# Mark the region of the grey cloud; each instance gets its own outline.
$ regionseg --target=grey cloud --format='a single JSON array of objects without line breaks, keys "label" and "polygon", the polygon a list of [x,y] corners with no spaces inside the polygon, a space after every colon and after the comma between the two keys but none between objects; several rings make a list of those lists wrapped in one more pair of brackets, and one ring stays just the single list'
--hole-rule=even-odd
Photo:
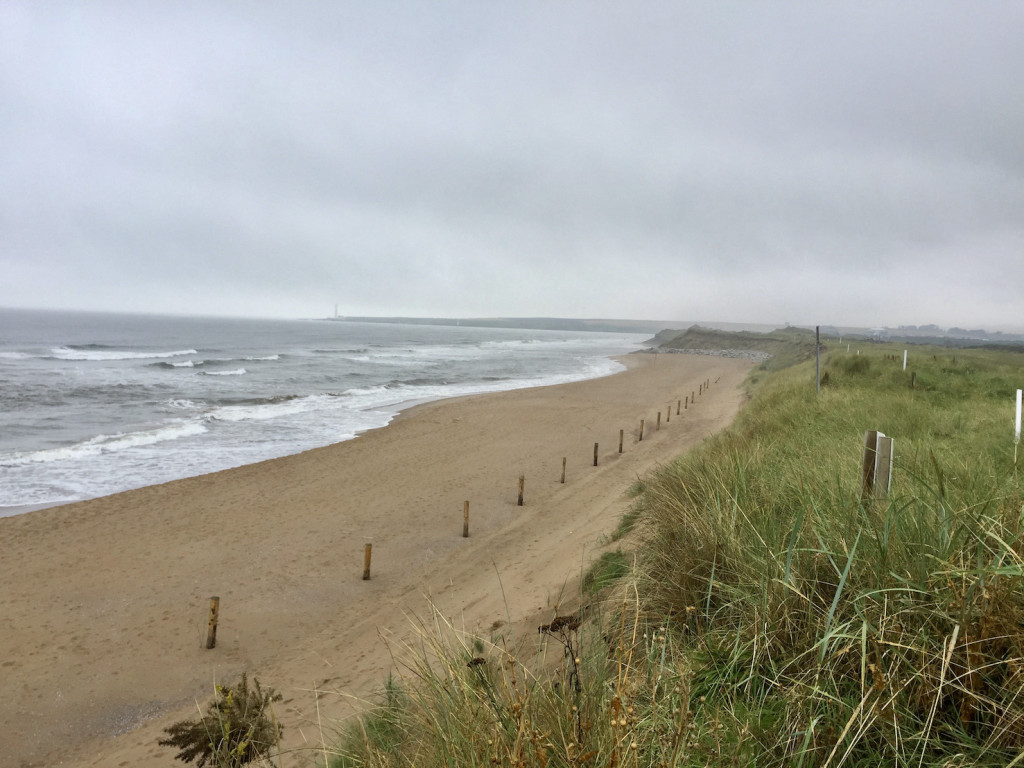
[{"label": "grey cloud", "polygon": [[[713,4],[517,3],[158,4],[109,2],[89,4],[7,3],[0,15],[0,140],[7,149],[0,167],[0,264],[19,284],[0,286],[0,303],[59,303],[131,309],[133,300],[164,310],[318,314],[338,301],[363,314],[525,314],[708,318],[774,321],[991,323],[1018,324],[1009,286],[1024,284],[1019,211],[1024,209],[1024,92],[1018,87],[1024,10],[1016,3],[717,3]],[[89,285],[90,274],[122,286],[120,293]],[[974,265],[967,280],[954,280],[967,261]]]}]

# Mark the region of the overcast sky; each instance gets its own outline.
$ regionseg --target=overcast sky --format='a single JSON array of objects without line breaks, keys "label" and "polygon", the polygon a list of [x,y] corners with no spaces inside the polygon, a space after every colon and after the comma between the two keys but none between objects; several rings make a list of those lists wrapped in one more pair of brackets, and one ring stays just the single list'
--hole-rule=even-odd
[{"label": "overcast sky", "polygon": [[807,324],[1024,327],[1024,2],[556,2],[256,2],[4,1],[0,2],[0,306],[293,317],[348,315],[609,317]]}]

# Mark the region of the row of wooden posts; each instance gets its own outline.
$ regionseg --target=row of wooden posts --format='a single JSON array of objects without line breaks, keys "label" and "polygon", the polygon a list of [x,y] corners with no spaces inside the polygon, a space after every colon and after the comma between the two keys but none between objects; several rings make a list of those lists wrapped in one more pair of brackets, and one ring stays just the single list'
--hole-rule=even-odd
[{"label": "row of wooden posts", "polygon": [[[215,649],[217,628],[219,621],[220,598],[214,595],[210,600],[205,648]],[[702,395],[711,385],[710,379],[707,379],[688,395],[681,399],[677,399],[675,406],[677,415],[689,408],[690,403],[695,403],[698,395]],[[372,543],[367,542],[364,547],[364,559],[362,579],[366,581],[371,579]],[[463,520],[462,537],[469,538],[469,500],[463,504]],[[525,475],[519,475],[517,506],[524,506]],[[640,419],[638,443],[644,440],[645,419]],[[623,453],[624,430],[619,429],[618,454]],[[598,466],[599,443],[594,442],[593,466]],[[561,483],[565,484],[566,468],[566,457],[562,457]],[[669,403],[666,413],[666,423],[670,422],[673,404]],[[655,431],[660,430],[662,412],[658,411]]]}]

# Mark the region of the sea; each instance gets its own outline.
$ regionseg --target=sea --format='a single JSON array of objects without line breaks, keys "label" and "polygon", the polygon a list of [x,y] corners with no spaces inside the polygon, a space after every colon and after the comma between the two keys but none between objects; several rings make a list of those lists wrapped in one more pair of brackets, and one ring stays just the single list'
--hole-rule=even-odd
[{"label": "sea", "polygon": [[633,334],[354,322],[329,319],[268,320],[154,316],[0,309],[0,517],[36,508],[77,501],[292,454],[354,438],[368,430],[384,427],[408,405],[452,397],[547,385],[605,376],[623,369],[612,357],[637,350],[645,337]]}]

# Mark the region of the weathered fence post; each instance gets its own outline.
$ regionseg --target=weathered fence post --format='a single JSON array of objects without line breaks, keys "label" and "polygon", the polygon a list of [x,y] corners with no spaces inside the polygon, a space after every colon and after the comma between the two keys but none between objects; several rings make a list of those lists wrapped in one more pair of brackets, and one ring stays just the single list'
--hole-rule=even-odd
[{"label": "weathered fence post", "polygon": [[562,465],[561,478],[560,482],[563,484],[565,483],[566,465],[566,457],[562,457]]},{"label": "weathered fence post", "polygon": [[623,446],[624,430],[620,428],[619,435],[618,452],[620,455],[623,451]]},{"label": "weathered fence post", "polygon": [[1016,407],[1015,428],[1014,445],[1015,443],[1014,456],[1014,464],[1016,467],[1017,459],[1017,451],[1021,436],[1022,408],[1022,390],[1018,389],[1016,393]]},{"label": "weathered fence post", "polygon": [[821,378],[820,371],[820,326],[816,326],[816,348],[815,352],[816,366],[816,391],[820,393]]},{"label": "weathered fence post", "polygon": [[210,598],[208,623],[206,643],[206,649],[211,649],[215,648],[216,642],[216,636],[219,619],[219,604],[220,600],[219,596],[214,596]]},{"label": "weathered fence post", "polygon": [[525,475],[520,475],[518,485],[518,495],[517,506],[523,506],[523,500],[525,479]]},{"label": "weathered fence post", "polygon": [[885,499],[888,495],[891,485],[891,475],[894,440],[883,433],[876,430],[870,430],[865,433],[862,467],[862,499]]},{"label": "weathered fence post", "polygon": [[862,490],[861,495],[862,499],[866,499],[870,497],[873,491],[874,480],[875,453],[878,434],[877,430],[868,430],[864,436],[864,448],[862,462],[862,475],[861,482]]},{"label": "weathered fence post", "polygon": [[874,499],[883,500],[887,498],[891,487],[891,474],[893,458],[893,438],[887,437],[879,432],[878,442],[876,448],[876,457],[874,477]]},{"label": "weathered fence post", "polygon": [[644,428],[645,420],[641,418],[640,423],[639,438],[638,442],[643,440]]},{"label": "weathered fence post", "polygon": [[372,543],[365,543],[364,554],[364,567],[362,579],[365,580],[370,580],[372,549]]},{"label": "weathered fence post", "polygon": [[599,443],[595,441],[594,445],[593,464],[595,467],[598,466],[598,457]]},{"label": "weathered fence post", "polygon": [[464,503],[464,510],[463,531],[462,535],[465,539],[469,537],[469,502],[467,499]]}]

